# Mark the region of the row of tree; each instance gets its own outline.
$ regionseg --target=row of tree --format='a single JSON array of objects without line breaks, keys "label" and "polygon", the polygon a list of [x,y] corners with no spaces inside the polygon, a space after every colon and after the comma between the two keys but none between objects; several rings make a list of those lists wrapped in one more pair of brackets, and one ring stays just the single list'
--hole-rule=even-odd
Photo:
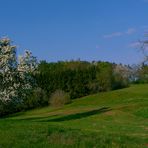
[{"label": "row of tree", "polygon": [[148,68],[147,61],[145,61],[139,66],[132,66],[99,61],[97,62],[91,62],[76,60],[78,61],[66,61],[53,63],[49,63],[45,61],[38,62],[36,58],[29,51],[25,51],[25,55],[21,56],[18,59],[16,52],[16,46],[11,45],[11,41],[6,38],[4,39],[0,39],[0,116],[19,111],[43,106],[50,104],[54,104],[55,106],[61,102],[62,104],[70,102],[69,99],[74,99],[82,97],[87,95],[105,91],[113,90],[128,87],[130,83],[148,83]]},{"label": "row of tree", "polygon": [[42,88],[44,90],[49,94],[53,92],[58,89],[64,90],[65,92],[69,92],[70,94],[71,99],[79,98],[80,97],[94,93],[103,91],[107,91],[115,89],[123,88],[128,86],[128,76],[129,78],[128,70],[126,66],[114,64],[107,62],[92,62],[94,63],[83,61],[70,61],[66,62],[48,63],[44,61],[42,61],[39,65],[38,69],[38,73],[34,76],[37,81],[38,86]]}]

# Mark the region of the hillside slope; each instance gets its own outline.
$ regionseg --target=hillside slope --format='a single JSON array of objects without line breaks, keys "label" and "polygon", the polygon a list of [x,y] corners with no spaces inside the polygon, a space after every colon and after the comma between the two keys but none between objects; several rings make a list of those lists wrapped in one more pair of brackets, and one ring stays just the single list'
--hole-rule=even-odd
[{"label": "hillside slope", "polygon": [[49,107],[38,109],[16,114],[8,118],[2,119],[0,121],[0,148],[3,147],[110,147],[128,147],[133,148],[140,147],[147,147],[148,141],[148,85],[134,85],[128,88],[89,96],[75,100],[72,103],[61,108],[53,108]]}]

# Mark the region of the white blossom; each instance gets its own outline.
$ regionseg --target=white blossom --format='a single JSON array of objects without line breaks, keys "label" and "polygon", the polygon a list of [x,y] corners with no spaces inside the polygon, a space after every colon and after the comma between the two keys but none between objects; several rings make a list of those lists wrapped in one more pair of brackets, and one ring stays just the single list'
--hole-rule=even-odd
[{"label": "white blossom", "polygon": [[34,84],[34,82],[30,74],[34,72],[36,70],[37,66],[37,62],[36,58],[32,56],[31,52],[27,51],[26,51],[24,56],[22,56],[18,59],[16,55],[16,46],[12,46],[11,43],[10,39],[6,38],[2,38],[4,39],[0,39],[0,100],[3,101],[10,101],[14,99],[23,99],[24,96],[25,98],[25,92],[31,89]]}]

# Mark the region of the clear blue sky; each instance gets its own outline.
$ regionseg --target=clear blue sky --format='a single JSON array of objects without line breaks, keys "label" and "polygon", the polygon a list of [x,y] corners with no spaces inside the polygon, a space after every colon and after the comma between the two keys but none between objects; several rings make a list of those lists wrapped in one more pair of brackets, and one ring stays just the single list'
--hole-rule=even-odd
[{"label": "clear blue sky", "polygon": [[137,45],[138,45],[137,41],[143,38],[144,33],[148,30],[148,0],[0,0],[0,37],[6,36],[11,38],[18,47],[18,52],[22,53],[24,49],[30,49],[36,57],[37,56],[40,60],[52,61],[78,59],[91,61],[94,60],[101,60],[128,64],[136,63],[141,61],[142,55],[138,52]]}]

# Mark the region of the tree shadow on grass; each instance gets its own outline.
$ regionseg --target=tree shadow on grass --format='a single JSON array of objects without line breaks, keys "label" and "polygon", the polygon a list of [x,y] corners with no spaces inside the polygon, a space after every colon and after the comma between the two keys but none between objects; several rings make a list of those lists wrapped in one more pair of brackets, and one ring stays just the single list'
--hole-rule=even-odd
[{"label": "tree shadow on grass", "polygon": [[0,117],[0,121],[2,119],[6,119],[14,117],[20,116],[25,114],[25,112],[19,112],[11,114],[10,114]]},{"label": "tree shadow on grass", "polygon": [[58,115],[54,115],[50,116],[44,117],[45,116],[41,117],[27,117],[17,118],[11,119],[9,120],[18,121],[30,121],[34,122],[35,120],[35,122],[42,121],[46,119],[49,119],[49,117],[51,118],[52,117],[56,117]]},{"label": "tree shadow on grass", "polygon": [[39,122],[58,122],[67,121],[79,119],[85,118],[93,115],[99,114],[110,111],[111,109],[108,107],[102,107],[102,108],[89,111],[81,113],[79,113],[68,115],[53,119],[42,120]]},{"label": "tree shadow on grass", "polygon": [[88,111],[80,113],[72,114],[59,117],[56,118],[56,116],[60,116],[58,114],[50,116],[42,117],[30,117],[24,118],[26,117],[18,119],[14,119],[12,120],[24,121],[28,121],[43,122],[58,122],[67,121],[79,119],[85,118],[93,115],[104,113],[109,111],[113,109],[110,108],[108,107],[101,107],[103,108],[95,109]]}]

